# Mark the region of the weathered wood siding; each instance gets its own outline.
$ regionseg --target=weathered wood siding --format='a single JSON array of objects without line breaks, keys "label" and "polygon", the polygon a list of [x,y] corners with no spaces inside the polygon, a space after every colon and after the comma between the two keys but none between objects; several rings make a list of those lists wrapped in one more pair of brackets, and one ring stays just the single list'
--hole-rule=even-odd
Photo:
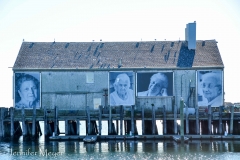
[{"label": "weathered wood siding", "polygon": [[[196,70],[178,70],[174,71],[174,90],[175,100],[175,104],[177,107],[179,112],[181,96],[183,99],[183,101],[187,103],[189,92],[189,86],[195,88],[195,93],[191,94],[193,95],[190,100],[191,100],[191,104],[190,102],[189,107],[191,107],[195,108],[196,106],[196,105],[192,103],[193,99],[197,100],[196,99],[196,84],[197,86],[196,77]],[[191,79],[191,84],[190,82]]]},{"label": "weathered wood siding", "polygon": [[[42,108],[54,108],[55,105],[60,109],[85,109],[87,105],[91,108],[94,108],[94,98],[101,98],[101,105],[108,104],[108,99],[105,103],[104,89],[108,89],[108,82],[109,84],[108,75],[109,71],[93,71],[94,78],[93,83],[87,83],[86,77],[89,72],[79,71],[53,71],[49,72],[41,72],[41,86]],[[189,93],[189,87],[196,87],[196,70],[174,70],[173,73],[173,96],[161,97],[142,97],[140,98],[136,97],[136,106],[139,107],[145,106],[147,108],[152,108],[152,104],[157,108],[155,109],[162,108],[165,104],[165,108],[168,113],[173,113],[174,107],[180,108],[180,102],[181,96],[185,102],[187,102]],[[189,107],[195,107],[195,103],[190,103]],[[150,72],[157,72],[157,70],[154,70]],[[193,99],[197,100],[195,97],[191,97]],[[196,93],[192,94],[195,95]]]},{"label": "weathered wood siding", "polygon": [[103,90],[108,88],[108,72],[100,71],[98,72],[94,71],[94,83],[86,83],[86,74],[90,72],[61,72],[55,71],[57,72],[42,72],[41,77],[42,87],[41,91],[42,95],[42,107],[52,108],[57,105],[59,109],[84,109],[88,105],[91,109],[94,106],[93,101],[94,98],[101,98],[101,103],[104,104]]}]

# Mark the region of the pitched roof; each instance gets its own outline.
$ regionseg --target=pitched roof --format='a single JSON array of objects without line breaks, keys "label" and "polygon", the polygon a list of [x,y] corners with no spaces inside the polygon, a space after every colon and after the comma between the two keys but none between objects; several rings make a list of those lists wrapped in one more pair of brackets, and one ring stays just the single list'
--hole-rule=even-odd
[{"label": "pitched roof", "polygon": [[186,41],[158,41],[124,42],[23,42],[14,65],[13,70],[24,69],[91,69],[109,69],[121,67],[122,68],[175,68],[188,67],[192,68],[205,67],[218,67],[222,68],[224,67],[222,59],[215,40],[209,40],[205,41],[197,41],[196,50],[188,50]]}]

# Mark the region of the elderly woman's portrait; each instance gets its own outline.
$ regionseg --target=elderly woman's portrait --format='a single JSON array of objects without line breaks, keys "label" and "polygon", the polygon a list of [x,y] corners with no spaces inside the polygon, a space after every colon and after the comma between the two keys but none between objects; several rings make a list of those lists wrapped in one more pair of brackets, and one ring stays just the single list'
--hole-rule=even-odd
[{"label": "elderly woman's portrait", "polygon": [[135,103],[134,88],[133,90],[134,85],[134,81],[133,72],[110,72],[109,75],[109,82],[110,102],[110,106],[117,106],[122,105],[127,106],[134,105]]},{"label": "elderly woman's portrait", "polygon": [[40,74],[38,73],[15,73],[15,108],[27,108],[32,109],[33,107],[40,108],[40,89],[39,91],[40,86],[39,77],[40,79]]},{"label": "elderly woman's portrait", "polygon": [[222,105],[223,105],[223,96],[222,75],[222,71],[218,71],[216,70],[214,71],[198,71],[198,106],[205,106],[218,107]]},{"label": "elderly woman's portrait", "polygon": [[171,72],[148,72],[140,73],[142,72],[138,73],[137,74],[137,94],[139,97],[152,96],[172,96],[173,94],[173,73]]}]

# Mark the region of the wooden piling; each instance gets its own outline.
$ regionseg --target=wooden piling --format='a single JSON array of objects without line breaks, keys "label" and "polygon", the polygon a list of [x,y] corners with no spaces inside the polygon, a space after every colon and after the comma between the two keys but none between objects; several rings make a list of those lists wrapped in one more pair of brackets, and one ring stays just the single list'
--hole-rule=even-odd
[{"label": "wooden piling", "polygon": [[37,134],[38,132],[41,137],[42,133],[41,128],[39,122],[38,120],[36,124],[38,130]]},{"label": "wooden piling", "polygon": [[58,135],[58,107],[56,106],[55,105],[54,112],[55,110],[54,115],[54,129],[55,135]]},{"label": "wooden piling", "polygon": [[91,133],[91,125],[90,112],[89,106],[87,106],[87,135],[90,135]]},{"label": "wooden piling", "polygon": [[212,134],[212,114],[211,107],[212,106],[208,105],[208,134]]},{"label": "wooden piling", "polygon": [[184,116],[183,109],[184,103],[182,98],[181,97],[180,104],[180,118],[181,124],[180,129],[181,141],[185,140],[184,139]]},{"label": "wooden piling", "polygon": [[134,121],[134,106],[131,106],[131,128],[132,134],[135,134],[135,130]]},{"label": "wooden piling", "polygon": [[155,129],[156,124],[156,120],[155,111],[155,107],[153,103],[152,105],[152,134],[156,135],[155,134],[155,133],[156,127]]},{"label": "wooden piling", "polygon": [[11,134],[10,134],[12,138],[14,135],[14,108],[12,107],[8,110],[10,111],[11,123]]},{"label": "wooden piling", "polygon": [[120,109],[120,135],[123,135],[123,115],[124,109],[123,111],[123,107],[121,104]]},{"label": "wooden piling", "polygon": [[36,106],[33,107],[33,111],[32,124],[32,137],[35,137],[36,135]]},{"label": "wooden piling", "polygon": [[102,131],[102,115],[103,107],[101,104],[99,107],[99,135],[101,135]]},{"label": "wooden piling", "polygon": [[231,112],[230,125],[230,134],[233,134],[233,125],[234,111],[234,106],[232,104],[231,108]]},{"label": "wooden piling", "polygon": [[69,135],[70,134],[69,131],[69,120],[65,120],[65,135]]},{"label": "wooden piling", "polygon": [[145,135],[145,124],[144,111],[144,106],[142,106],[142,135]]},{"label": "wooden piling", "polygon": [[174,134],[177,135],[178,134],[178,130],[177,117],[177,106],[175,104],[175,97],[173,101],[174,111]]},{"label": "wooden piling", "polygon": [[4,137],[4,108],[0,108],[0,137]]},{"label": "wooden piling", "polygon": [[79,135],[80,135],[80,122],[78,118],[76,119],[77,127],[76,125],[77,129],[76,134]]},{"label": "wooden piling", "polygon": [[47,133],[48,126],[47,121],[47,112],[45,107],[44,110],[44,134],[46,138],[47,136],[48,131]]},{"label": "wooden piling", "polygon": [[21,111],[22,111],[22,124],[23,132],[23,136],[26,136],[27,135],[27,131],[25,117],[25,111],[23,107]]},{"label": "wooden piling", "polygon": [[166,112],[165,105],[163,105],[163,135],[167,134],[167,123]]},{"label": "wooden piling", "polygon": [[184,106],[186,107],[185,110],[185,114],[186,114],[185,118],[186,128],[186,132],[187,136],[189,133],[189,118],[188,109],[188,105]]},{"label": "wooden piling", "polygon": [[112,129],[112,107],[111,106],[107,107],[109,108],[109,114],[108,127],[108,135],[109,135],[113,134],[111,133]]},{"label": "wooden piling", "polygon": [[200,133],[200,128],[199,115],[199,108],[197,105],[195,109],[196,121],[196,134],[199,135]]},{"label": "wooden piling", "polygon": [[120,121],[116,120],[116,132],[117,136],[119,133],[119,122]]},{"label": "wooden piling", "polygon": [[220,106],[219,109],[219,134],[221,135],[224,133],[222,131],[223,127],[222,120],[222,114],[223,106]]},{"label": "wooden piling", "polygon": [[167,134],[167,130],[166,119],[166,114],[165,105],[163,105],[163,135],[166,135]]}]

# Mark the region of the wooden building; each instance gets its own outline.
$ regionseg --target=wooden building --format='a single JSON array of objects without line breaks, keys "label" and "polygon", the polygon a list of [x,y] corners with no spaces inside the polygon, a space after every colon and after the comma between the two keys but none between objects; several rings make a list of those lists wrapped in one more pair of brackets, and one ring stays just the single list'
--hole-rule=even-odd
[{"label": "wooden building", "polygon": [[[13,67],[14,77],[14,107],[19,99],[16,83],[19,74],[32,74],[40,81],[39,92],[39,100],[41,108],[53,108],[57,106],[61,109],[81,109],[87,106],[91,108],[96,108],[100,105],[106,106],[110,104],[108,96],[112,92],[114,79],[117,74],[124,72],[129,73],[131,77],[131,88],[134,92],[134,105],[138,107],[143,105],[147,107],[153,104],[158,107],[165,105],[168,112],[172,112],[172,109],[175,104],[179,108],[181,96],[185,103],[191,108],[207,106],[207,103],[200,103],[203,98],[201,90],[201,75],[207,72],[216,72],[221,76],[222,86],[222,91],[221,100],[218,106],[211,106],[216,108],[224,104],[224,84],[223,86],[224,67],[216,40],[196,40],[196,49],[188,49],[188,41],[150,41],[128,42],[23,42]],[[146,89],[147,91],[151,75],[159,72],[167,74],[168,80],[168,92],[167,96],[138,96],[138,91]],[[173,104],[173,98],[176,103]]]},{"label": "wooden building", "polygon": [[[196,110],[205,112],[209,106],[215,109],[224,104],[224,66],[217,44],[217,40],[196,40],[196,22],[187,24],[186,31],[186,40],[180,41],[147,41],[125,42],[42,42],[23,42],[13,67],[14,79],[14,93],[13,106],[16,108],[31,108],[33,107],[21,101],[23,96],[20,92],[22,77],[29,75],[37,81],[35,88],[31,89],[36,98],[35,107],[43,109],[53,109],[57,106],[58,110],[84,110],[88,107],[92,110],[98,110],[99,106],[117,107],[122,106],[126,109],[131,106],[134,106],[135,110],[140,110],[143,108],[152,111],[153,106],[157,110],[163,110],[167,113],[179,113],[181,98],[184,102],[184,106],[188,109],[189,114],[195,114]],[[133,97],[131,102],[127,103],[122,102],[114,104],[110,98],[111,93],[115,92],[114,83],[118,81],[120,73],[128,76],[130,81],[129,88]],[[150,79],[154,74],[159,74],[163,75],[167,81],[164,88],[164,94],[160,95],[140,94],[140,93],[146,93],[152,83]],[[217,98],[211,103],[210,92],[204,94],[203,88],[212,89],[217,88]],[[204,83],[202,78],[207,74],[214,74],[218,80]]]}]

